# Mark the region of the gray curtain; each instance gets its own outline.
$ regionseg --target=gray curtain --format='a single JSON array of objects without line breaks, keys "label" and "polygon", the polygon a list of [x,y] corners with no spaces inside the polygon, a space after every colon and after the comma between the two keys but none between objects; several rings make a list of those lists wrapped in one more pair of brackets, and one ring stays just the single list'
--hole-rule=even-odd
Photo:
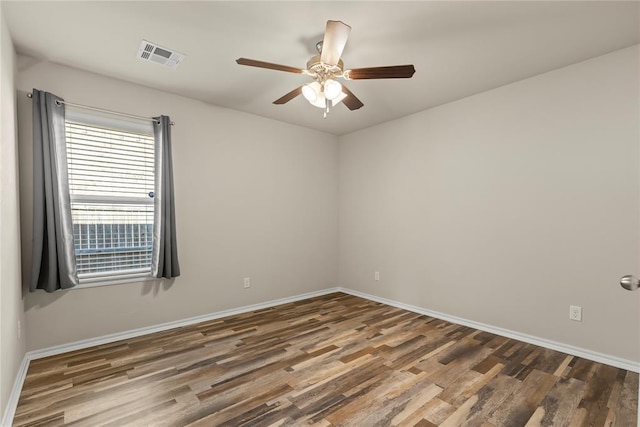
[{"label": "gray curtain", "polygon": [[170,124],[170,119],[166,116],[154,117],[154,134],[156,151],[155,156],[155,162],[156,174],[155,187],[154,247],[152,265],[152,276],[159,278],[172,278],[180,275],[177,251],[173,175]]},{"label": "gray curtain", "polygon": [[67,169],[65,134],[65,109],[61,99],[50,93],[34,89],[32,93],[33,111],[33,222],[32,270],[30,288],[31,293],[40,288],[49,292],[74,287],[78,282],[76,270]]}]

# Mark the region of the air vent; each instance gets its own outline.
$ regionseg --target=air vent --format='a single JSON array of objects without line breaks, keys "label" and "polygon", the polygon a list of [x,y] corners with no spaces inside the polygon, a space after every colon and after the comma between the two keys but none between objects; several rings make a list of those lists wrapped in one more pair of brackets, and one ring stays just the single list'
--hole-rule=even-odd
[{"label": "air vent", "polygon": [[169,49],[148,41],[142,39],[137,55],[137,57],[143,60],[153,62],[171,69],[176,69],[181,62],[185,59],[186,55]]}]

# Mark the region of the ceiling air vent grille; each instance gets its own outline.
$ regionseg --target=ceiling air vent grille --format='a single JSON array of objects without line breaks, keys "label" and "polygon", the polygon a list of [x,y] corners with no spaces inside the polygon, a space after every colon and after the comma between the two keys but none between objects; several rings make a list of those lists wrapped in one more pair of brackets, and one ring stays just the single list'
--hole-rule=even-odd
[{"label": "ceiling air vent grille", "polygon": [[143,39],[138,50],[137,57],[143,60],[153,62],[164,66],[171,69],[176,69],[181,62],[185,59],[186,55],[169,49],[148,41],[144,40]]}]

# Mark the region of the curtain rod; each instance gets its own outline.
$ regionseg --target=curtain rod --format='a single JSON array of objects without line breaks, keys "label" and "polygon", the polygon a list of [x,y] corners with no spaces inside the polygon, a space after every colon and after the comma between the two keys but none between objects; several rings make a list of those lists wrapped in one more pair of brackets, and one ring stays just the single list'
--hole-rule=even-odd
[{"label": "curtain rod", "polygon": [[[81,108],[100,112],[126,117],[133,118],[141,120],[157,121],[153,118],[141,116],[109,110],[96,107],[88,106],[80,104],[73,103],[65,101],[55,101],[58,103],[67,105],[73,107]],[[27,95],[28,98],[32,98],[33,96],[31,92],[28,92]],[[172,120],[170,123],[171,127],[175,124]]]}]

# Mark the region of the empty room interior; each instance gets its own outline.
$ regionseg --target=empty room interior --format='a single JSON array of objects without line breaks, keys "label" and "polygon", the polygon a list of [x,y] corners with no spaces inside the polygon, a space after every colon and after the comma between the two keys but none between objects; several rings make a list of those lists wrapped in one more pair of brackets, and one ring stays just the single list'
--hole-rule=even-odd
[{"label": "empty room interior", "polygon": [[579,426],[638,426],[640,351],[640,1],[290,1],[1,1],[0,145],[0,413],[2,426],[467,426],[490,427]]}]

